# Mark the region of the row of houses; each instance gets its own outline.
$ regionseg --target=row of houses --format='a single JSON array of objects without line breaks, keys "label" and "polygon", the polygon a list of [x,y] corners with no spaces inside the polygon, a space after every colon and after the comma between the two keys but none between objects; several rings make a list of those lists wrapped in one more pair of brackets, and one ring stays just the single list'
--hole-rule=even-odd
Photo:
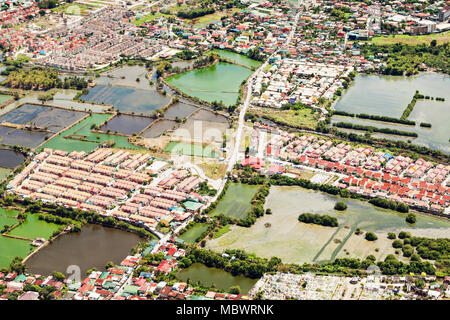
[{"label": "row of houses", "polygon": [[[442,213],[450,206],[450,188],[449,184],[450,165],[435,164],[420,158],[415,160],[401,155],[395,156],[387,152],[377,151],[370,147],[353,147],[345,143],[334,143],[327,139],[311,135],[298,135],[281,131],[279,135],[275,135],[266,145],[265,155],[273,159],[280,159],[305,166],[345,175],[336,186],[343,188],[349,188],[350,191],[372,197],[380,197],[402,202],[421,210]],[[257,124],[254,130],[259,130]]]}]

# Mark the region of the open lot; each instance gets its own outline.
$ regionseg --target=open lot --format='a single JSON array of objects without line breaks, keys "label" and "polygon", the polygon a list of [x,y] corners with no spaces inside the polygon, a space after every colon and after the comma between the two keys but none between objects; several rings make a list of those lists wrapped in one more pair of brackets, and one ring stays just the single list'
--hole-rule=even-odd
[{"label": "open lot", "polygon": [[414,36],[406,35],[399,35],[384,37],[374,37],[371,42],[378,45],[389,45],[397,43],[402,43],[410,45],[429,44],[432,40],[436,40],[438,44],[442,44],[450,41],[450,30],[442,33],[437,34],[421,35]]}]

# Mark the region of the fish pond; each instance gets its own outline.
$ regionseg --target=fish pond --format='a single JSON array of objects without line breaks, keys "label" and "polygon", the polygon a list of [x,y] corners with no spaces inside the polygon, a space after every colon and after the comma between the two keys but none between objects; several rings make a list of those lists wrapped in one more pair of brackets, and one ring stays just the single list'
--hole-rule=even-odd
[{"label": "fish pond", "polygon": [[25,157],[22,153],[13,150],[7,149],[0,149],[0,167],[11,168],[15,168],[21,164],[24,161]]},{"label": "fish pond", "polygon": [[228,106],[236,104],[238,99],[240,84],[252,74],[252,70],[244,67],[228,63],[220,62],[214,65],[174,75],[166,79],[167,82],[186,94],[198,98],[207,102],[222,101],[224,105]]},{"label": "fish pond", "polygon": [[[414,132],[418,134],[417,138],[406,137],[384,134],[373,134],[374,137],[405,141],[410,140],[415,144],[420,145],[450,153],[450,127],[447,122],[450,116],[450,76],[436,73],[429,72],[410,77],[374,75],[358,75],[354,82],[336,103],[335,109],[357,114],[362,113],[374,115],[381,115],[399,118],[417,90],[422,94],[432,97],[443,97],[446,101],[426,100],[418,100],[408,119],[416,122],[416,126],[410,126],[356,118],[333,116],[332,123],[341,121],[356,124]],[[420,127],[421,122],[429,123],[433,126],[429,128]],[[354,133],[365,134],[362,130]]]},{"label": "fish pond", "polygon": [[152,118],[147,117],[130,115],[126,114],[119,114],[114,117],[106,122],[99,130],[107,132],[108,130],[111,132],[116,133],[116,132],[121,134],[128,135],[136,134],[140,132],[148,126],[154,121]]},{"label": "fish pond", "polygon": [[157,138],[169,130],[171,130],[175,129],[178,125],[176,121],[172,120],[167,120],[163,119],[165,120],[159,120],[154,122],[151,126],[141,133],[141,136],[145,138]]},{"label": "fish pond", "polygon": [[216,288],[221,289],[227,291],[233,286],[240,286],[242,294],[247,294],[257,281],[259,279],[252,279],[241,275],[235,276],[228,272],[224,270],[216,268],[208,267],[203,264],[199,263],[193,263],[190,267],[185,269],[181,271],[177,274],[177,278],[178,278],[185,282],[189,279],[190,283],[194,282],[199,282],[205,286],[210,286],[214,285]]},{"label": "fish pond", "polygon": [[[277,256],[287,263],[320,263],[344,257],[357,258],[364,258],[372,253],[378,259],[383,259],[389,254],[395,254],[391,240],[387,239],[387,232],[410,231],[413,236],[422,236],[436,238],[448,237],[450,230],[450,222],[426,216],[417,215],[417,222],[413,225],[406,223],[404,214],[375,207],[368,203],[356,200],[344,199],[320,192],[316,192],[298,187],[286,187],[272,186],[264,207],[271,208],[273,213],[259,218],[254,225],[249,228],[232,226],[231,230],[220,237],[207,242],[207,247],[216,251],[221,252],[226,249],[241,249],[267,258]],[[339,226],[335,228],[303,223],[298,222],[298,215],[309,212],[329,215],[338,218]],[[356,228],[377,233],[378,240],[371,242],[364,239],[364,235],[355,235]],[[348,207],[346,211],[338,212],[334,210],[334,206],[337,201],[344,201]]]},{"label": "fish pond", "polygon": [[165,112],[164,117],[164,118],[169,119],[174,119],[178,118],[181,119],[185,118],[189,116],[197,110],[198,110],[198,108],[191,105],[180,102],[177,102],[169,107],[167,111]]}]

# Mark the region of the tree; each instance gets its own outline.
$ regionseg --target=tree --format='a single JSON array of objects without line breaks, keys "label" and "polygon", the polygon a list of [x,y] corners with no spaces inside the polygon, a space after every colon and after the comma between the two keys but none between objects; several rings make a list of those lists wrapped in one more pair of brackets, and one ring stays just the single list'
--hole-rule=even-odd
[{"label": "tree", "polygon": [[405,219],[407,223],[414,224],[416,221],[416,215],[412,213],[411,213],[407,215],[406,219]]},{"label": "tree", "polygon": [[375,233],[371,232],[367,232],[365,235],[365,239],[369,241],[374,241],[378,239]]},{"label": "tree", "polygon": [[18,257],[15,257],[11,262],[9,268],[10,271],[13,272],[17,272],[18,274],[22,274],[26,272],[27,266],[26,265],[22,263],[22,258]]},{"label": "tree", "polygon": [[343,211],[347,209],[347,207],[346,203],[345,203],[341,201],[340,201],[336,203],[334,207],[335,210]]},{"label": "tree", "polygon": [[395,248],[401,248],[403,247],[403,243],[402,241],[397,239],[398,240],[393,241],[392,245],[394,249]]},{"label": "tree", "polygon": [[266,209],[266,212],[264,213],[268,214],[272,214],[272,210],[270,208]]},{"label": "tree", "polygon": [[54,270],[52,274],[53,278],[54,278],[58,281],[64,281],[66,277],[65,276],[63,273],[55,271]]},{"label": "tree", "polygon": [[241,293],[241,289],[240,286],[237,285],[235,286],[230,287],[229,292],[229,293],[239,295]]},{"label": "tree", "polygon": [[411,238],[411,234],[409,232],[401,231],[398,236],[399,239]]},{"label": "tree", "polygon": [[112,261],[110,261],[106,263],[105,268],[106,269],[107,269],[111,268],[115,266],[115,263]]},{"label": "tree", "polygon": [[389,232],[387,238],[392,240],[396,239],[396,234],[392,232]]}]

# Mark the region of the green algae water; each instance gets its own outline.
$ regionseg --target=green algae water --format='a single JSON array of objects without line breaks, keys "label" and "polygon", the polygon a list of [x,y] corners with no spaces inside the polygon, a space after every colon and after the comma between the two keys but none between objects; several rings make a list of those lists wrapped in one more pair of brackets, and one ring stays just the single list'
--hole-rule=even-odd
[{"label": "green algae water", "polygon": [[252,279],[241,275],[235,276],[228,272],[221,269],[208,267],[200,263],[193,263],[190,267],[179,272],[177,275],[178,278],[185,282],[189,279],[190,283],[200,281],[200,283],[206,286],[210,286],[214,285],[216,288],[221,289],[227,291],[230,287],[235,286],[239,286],[243,295],[247,294],[250,289],[251,289],[258,279]]},{"label": "green algae water", "polygon": [[8,267],[10,263],[15,257],[19,257],[24,258],[32,252],[33,248],[30,244],[29,241],[16,239],[0,236],[0,268],[4,268]]},{"label": "green algae water", "polygon": [[252,59],[244,55],[230,51],[226,50],[214,49],[213,52],[218,54],[223,58],[228,60],[234,63],[240,64],[251,68],[255,68],[259,67],[262,63],[262,62],[255,60]]},{"label": "green algae water", "polygon": [[186,94],[208,102],[218,101],[222,101],[224,105],[228,106],[236,104],[239,96],[239,90],[241,83],[245,80],[252,74],[252,70],[244,67],[228,63],[220,62],[214,65],[199,69],[190,71],[172,76],[166,79],[167,82]]},{"label": "green algae water", "polygon": [[27,219],[20,225],[7,234],[20,237],[31,239],[42,238],[49,239],[52,235],[54,231],[55,231],[62,226],[52,223],[48,223],[43,220],[39,220],[39,214],[35,213],[36,214],[28,214]]}]

